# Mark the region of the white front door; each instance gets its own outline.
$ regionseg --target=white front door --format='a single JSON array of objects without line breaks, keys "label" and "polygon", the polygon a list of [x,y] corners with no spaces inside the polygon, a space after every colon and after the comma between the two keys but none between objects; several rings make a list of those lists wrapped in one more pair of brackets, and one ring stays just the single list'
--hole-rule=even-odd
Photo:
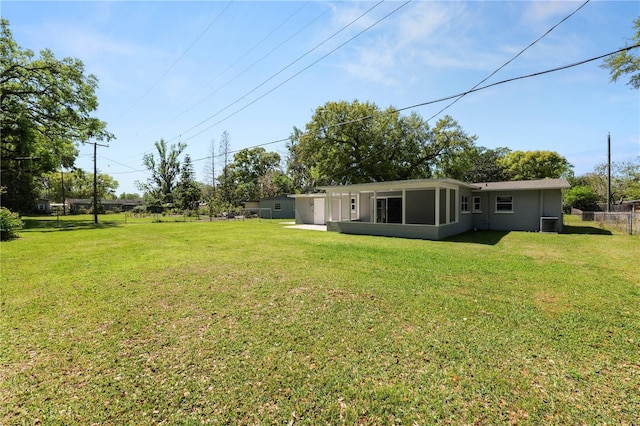
[{"label": "white front door", "polygon": [[321,225],[325,224],[325,202],[324,198],[314,198],[313,211],[313,223]]}]

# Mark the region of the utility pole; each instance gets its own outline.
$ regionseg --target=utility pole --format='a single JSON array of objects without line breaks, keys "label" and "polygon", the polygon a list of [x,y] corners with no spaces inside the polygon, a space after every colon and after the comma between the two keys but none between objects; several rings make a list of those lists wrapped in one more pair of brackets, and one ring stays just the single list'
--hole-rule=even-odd
[{"label": "utility pole", "polygon": [[63,215],[66,216],[66,200],[65,196],[64,179],[64,172],[62,166],[61,168],[61,190],[63,209]]},{"label": "utility pole", "polygon": [[94,224],[98,224],[98,208],[97,185],[97,147],[99,146],[104,147],[108,147],[108,145],[100,144],[96,142],[86,142],[94,145],[94,150],[93,158],[94,162],[94,167],[93,190],[93,204],[94,220]]},{"label": "utility pole", "polygon": [[607,179],[607,213],[609,213],[611,209],[611,142],[610,133],[608,133],[608,156]]}]

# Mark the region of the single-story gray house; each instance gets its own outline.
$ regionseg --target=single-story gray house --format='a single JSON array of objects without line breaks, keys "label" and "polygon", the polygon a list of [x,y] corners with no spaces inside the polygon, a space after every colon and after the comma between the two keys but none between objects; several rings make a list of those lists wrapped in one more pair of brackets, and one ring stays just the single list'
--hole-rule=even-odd
[{"label": "single-story gray house", "polygon": [[523,181],[476,183],[472,184],[452,179],[419,179],[411,180],[320,187],[325,193],[289,195],[295,200],[295,219],[298,224],[326,224],[328,230],[346,233],[428,239],[439,240],[474,229],[483,230],[560,232],[562,228],[562,191],[570,187],[566,179],[550,179]]},{"label": "single-story gray house", "polygon": [[270,209],[271,213],[271,218],[276,219],[292,219],[295,217],[294,208],[295,201],[286,195],[276,196],[278,197],[268,198],[264,198],[259,201],[259,209]]},{"label": "single-story gray house", "polygon": [[34,208],[35,213],[40,214],[47,214],[51,213],[51,202],[49,199],[45,198],[39,198],[38,200],[37,198],[35,209]]},{"label": "single-story gray house", "polygon": [[246,214],[259,214],[260,218],[271,219],[292,219],[295,217],[294,208],[294,200],[287,195],[280,195],[280,196],[268,198],[264,198],[258,201],[247,201],[242,203]]}]

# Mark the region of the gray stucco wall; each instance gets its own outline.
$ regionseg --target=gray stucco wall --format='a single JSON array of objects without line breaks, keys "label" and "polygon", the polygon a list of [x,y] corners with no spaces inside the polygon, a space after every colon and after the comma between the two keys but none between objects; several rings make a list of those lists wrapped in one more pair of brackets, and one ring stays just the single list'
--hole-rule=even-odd
[{"label": "gray stucco wall", "polygon": [[[560,189],[556,190],[532,190],[477,192],[471,196],[481,196],[481,212],[472,212],[473,227],[483,230],[520,231],[540,231],[540,216],[547,216],[558,217],[559,231],[562,226],[562,194]],[[496,200],[497,196],[511,196],[513,200],[513,212],[496,212]]]},{"label": "gray stucco wall", "polygon": [[307,197],[299,197],[292,199],[296,202],[294,203],[295,209],[295,220],[296,224],[313,224],[313,198]]},{"label": "gray stucco wall", "polygon": [[[470,200],[471,205],[470,205],[473,228],[480,230],[490,230],[489,215],[489,193],[472,193]],[[480,210],[474,210],[474,197],[480,197]]]},{"label": "gray stucco wall", "polygon": [[542,190],[543,202],[543,216],[562,216],[562,195],[560,190]]},{"label": "gray stucco wall", "polygon": [[468,230],[463,224],[459,223],[440,226],[422,225],[412,225],[371,223],[355,222],[327,222],[327,230],[349,234],[382,236],[432,240],[441,240],[451,236],[459,234]]},{"label": "gray stucco wall", "polygon": [[[295,217],[294,209],[295,203],[294,199],[286,196],[277,197],[260,200],[259,204],[260,208],[271,208],[271,217],[274,219],[291,219]],[[276,204],[280,204],[280,210],[276,210]]]},{"label": "gray stucco wall", "polygon": [[542,190],[542,206],[542,215],[549,217],[558,217],[557,226],[557,231],[560,232],[563,230],[563,219],[562,203],[563,199],[561,190]]},{"label": "gray stucco wall", "polygon": [[[458,216],[458,220],[460,233],[466,232],[473,229],[474,226],[473,221],[473,217],[470,211],[472,208],[472,195],[470,190],[466,188],[460,188],[458,196],[461,198],[462,196],[466,196],[469,204],[468,203],[469,212],[465,212],[459,211]],[[457,209],[461,209],[462,205],[459,205]]]}]

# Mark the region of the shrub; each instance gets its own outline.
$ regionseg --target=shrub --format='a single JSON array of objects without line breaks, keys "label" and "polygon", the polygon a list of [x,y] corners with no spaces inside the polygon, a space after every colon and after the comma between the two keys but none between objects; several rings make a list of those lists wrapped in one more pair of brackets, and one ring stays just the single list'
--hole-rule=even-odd
[{"label": "shrub", "polygon": [[564,196],[564,202],[566,207],[570,209],[571,207],[585,211],[592,211],[599,210],[597,203],[599,200],[599,195],[594,189],[588,186],[576,186],[569,189]]},{"label": "shrub", "polygon": [[132,210],[131,209],[132,213],[137,214],[142,214],[146,213],[146,206],[142,205],[136,205],[138,206],[134,206]]},{"label": "shrub", "polygon": [[17,230],[23,228],[23,223],[17,213],[14,213],[6,208],[2,207],[0,209],[0,240],[4,241],[10,239],[18,237]]}]

